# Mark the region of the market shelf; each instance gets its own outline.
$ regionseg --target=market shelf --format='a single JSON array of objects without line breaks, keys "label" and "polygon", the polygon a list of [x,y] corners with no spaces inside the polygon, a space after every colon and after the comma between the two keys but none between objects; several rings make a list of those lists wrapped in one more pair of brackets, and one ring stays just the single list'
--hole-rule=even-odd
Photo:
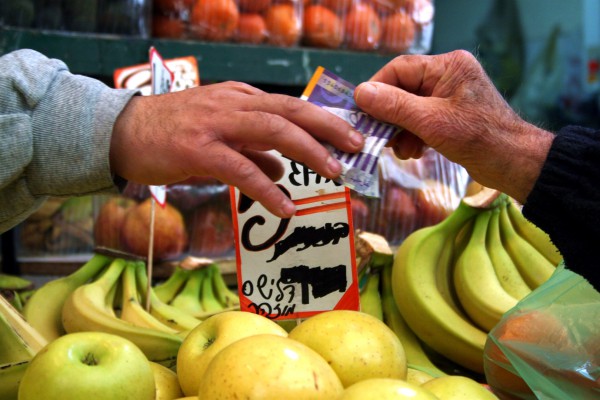
[{"label": "market shelf", "polygon": [[164,58],[193,56],[197,59],[202,81],[213,81],[236,80],[250,83],[295,86],[305,86],[317,67],[321,66],[341,76],[350,82],[359,83],[366,80],[380,68],[394,57],[375,53],[315,49],[302,47],[285,48],[262,45],[245,45],[178,40],[150,39],[98,34],[87,34],[0,27],[0,55],[21,48],[30,48],[41,52],[50,57],[58,58],[64,61],[73,73],[99,77],[112,77],[114,69],[147,62],[149,46],[155,46]]}]

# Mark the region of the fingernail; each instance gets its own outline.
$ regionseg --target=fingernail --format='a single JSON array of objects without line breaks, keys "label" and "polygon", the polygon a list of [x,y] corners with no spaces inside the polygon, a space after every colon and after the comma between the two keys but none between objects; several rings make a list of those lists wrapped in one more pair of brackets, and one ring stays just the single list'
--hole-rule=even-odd
[{"label": "fingernail", "polygon": [[337,175],[340,173],[342,168],[340,163],[337,160],[330,156],[327,161],[327,166],[329,170],[332,174]]},{"label": "fingernail", "polygon": [[377,93],[377,86],[368,82],[360,84],[357,88],[356,95],[356,102],[359,102],[359,98],[361,103],[362,104],[368,104],[373,100]]},{"label": "fingernail", "polygon": [[357,147],[363,145],[363,137],[361,133],[357,131],[353,130],[351,130],[349,134],[349,139],[352,144]]},{"label": "fingernail", "polygon": [[290,217],[294,215],[296,211],[296,209],[295,205],[291,200],[287,199],[285,200],[284,200],[281,206],[281,209],[284,215]]}]

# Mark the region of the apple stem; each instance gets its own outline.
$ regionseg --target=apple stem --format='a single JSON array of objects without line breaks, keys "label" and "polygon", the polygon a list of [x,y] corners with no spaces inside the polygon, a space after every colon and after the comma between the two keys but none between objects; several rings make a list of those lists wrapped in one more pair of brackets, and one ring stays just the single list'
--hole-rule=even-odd
[{"label": "apple stem", "polygon": [[87,353],[83,359],[82,360],[83,363],[87,365],[92,366],[98,365],[98,361],[93,354],[94,353]]}]

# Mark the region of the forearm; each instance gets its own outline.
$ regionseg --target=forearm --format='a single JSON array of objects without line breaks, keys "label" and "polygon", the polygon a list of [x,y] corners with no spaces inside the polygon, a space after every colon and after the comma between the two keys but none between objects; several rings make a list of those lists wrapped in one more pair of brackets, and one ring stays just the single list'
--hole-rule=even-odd
[{"label": "forearm", "polygon": [[600,237],[600,146],[600,131],[577,127],[567,127],[559,131],[548,154],[547,160],[523,208],[524,215],[549,234],[564,257],[567,267],[587,278],[596,288],[600,288],[600,268],[597,261],[598,238]]},{"label": "forearm", "polygon": [[36,52],[23,50],[0,57],[0,122],[1,126],[0,163],[0,232],[8,229],[25,218],[48,196],[72,196],[114,190],[108,156],[111,133],[114,120],[134,92],[112,90],[100,82],[89,78],[70,74],[65,64],[57,60],[51,60]]}]

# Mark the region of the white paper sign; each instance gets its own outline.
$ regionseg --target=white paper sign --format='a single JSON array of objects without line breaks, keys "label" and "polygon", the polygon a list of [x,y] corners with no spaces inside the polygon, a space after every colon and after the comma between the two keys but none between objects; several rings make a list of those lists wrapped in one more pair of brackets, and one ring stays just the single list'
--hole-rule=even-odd
[{"label": "white paper sign", "polygon": [[336,309],[359,310],[359,298],[349,188],[322,177],[306,167],[275,153],[281,157],[286,169],[284,176],[277,184],[296,203],[297,213],[291,219],[281,219],[268,212],[263,206],[243,195],[235,188],[231,189],[232,209],[236,235],[237,277],[242,310],[253,312],[275,319],[305,318],[320,312]]},{"label": "white paper sign", "polygon": [[[174,78],[174,75],[168,67],[161,56],[155,48],[151,47],[150,52],[151,80],[152,94],[155,95],[167,93],[171,91]],[[152,196],[161,207],[165,207],[166,203],[166,186],[164,185],[155,186],[151,185],[149,189]]]}]

